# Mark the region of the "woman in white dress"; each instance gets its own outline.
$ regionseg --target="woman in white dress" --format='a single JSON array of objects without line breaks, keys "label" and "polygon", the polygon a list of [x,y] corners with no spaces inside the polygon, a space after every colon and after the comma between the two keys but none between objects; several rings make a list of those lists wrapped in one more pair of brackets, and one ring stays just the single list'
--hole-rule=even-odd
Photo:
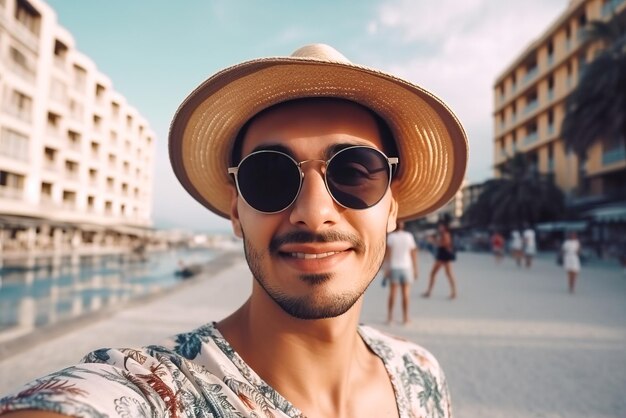
[{"label": "woman in white dress", "polygon": [[523,251],[523,242],[521,233],[517,230],[513,230],[511,233],[510,250],[513,257],[518,267],[521,267],[522,263]]},{"label": "woman in white dress", "polygon": [[568,233],[568,237],[563,244],[561,250],[563,257],[563,265],[567,273],[570,293],[574,293],[576,280],[580,269],[580,260],[579,256],[580,248],[580,244],[577,238],[577,232],[573,231]]}]

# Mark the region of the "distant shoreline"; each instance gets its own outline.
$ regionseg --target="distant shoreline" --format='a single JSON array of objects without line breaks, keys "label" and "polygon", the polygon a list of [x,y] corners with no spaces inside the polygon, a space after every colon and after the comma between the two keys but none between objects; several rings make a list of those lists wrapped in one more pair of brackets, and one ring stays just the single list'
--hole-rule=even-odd
[{"label": "distant shoreline", "polygon": [[149,303],[162,297],[178,291],[199,281],[209,279],[216,274],[243,259],[243,251],[239,249],[220,250],[215,248],[216,253],[214,257],[205,264],[202,272],[188,280],[181,280],[176,285],[160,289],[154,292],[138,296],[126,301],[122,301],[113,305],[108,305],[96,311],[88,312],[76,317],[71,317],[55,323],[37,327],[27,334],[0,343],[0,362],[26,349],[34,346],[43,341],[48,341],[72,331],[106,318],[114,312]]}]

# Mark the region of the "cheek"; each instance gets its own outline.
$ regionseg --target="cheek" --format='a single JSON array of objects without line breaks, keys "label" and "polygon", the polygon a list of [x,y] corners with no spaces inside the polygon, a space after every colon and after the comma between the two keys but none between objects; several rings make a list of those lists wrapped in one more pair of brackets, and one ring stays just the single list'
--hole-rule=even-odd
[{"label": "cheek", "polygon": [[239,222],[246,239],[249,243],[253,243],[255,247],[267,247],[280,222],[279,215],[266,215],[255,211],[240,200],[238,204]]}]

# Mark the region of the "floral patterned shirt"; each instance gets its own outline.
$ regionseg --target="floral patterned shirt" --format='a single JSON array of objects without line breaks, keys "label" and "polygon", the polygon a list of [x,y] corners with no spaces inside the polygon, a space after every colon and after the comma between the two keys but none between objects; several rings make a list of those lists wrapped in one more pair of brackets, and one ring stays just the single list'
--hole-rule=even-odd
[{"label": "floral patterned shirt", "polygon": [[[23,409],[41,409],[78,417],[259,417],[305,417],[300,411],[265,382],[248,366],[223,337],[213,324],[208,324],[189,333],[179,334],[161,346],[149,346],[139,349],[101,349],[90,353],[79,364],[33,381],[17,392],[0,399],[0,413]],[[444,375],[435,358],[423,348],[410,342],[388,336],[370,327],[360,325],[359,334],[372,351],[382,359],[392,384],[400,417],[431,417],[442,418],[451,416],[450,398]]]}]

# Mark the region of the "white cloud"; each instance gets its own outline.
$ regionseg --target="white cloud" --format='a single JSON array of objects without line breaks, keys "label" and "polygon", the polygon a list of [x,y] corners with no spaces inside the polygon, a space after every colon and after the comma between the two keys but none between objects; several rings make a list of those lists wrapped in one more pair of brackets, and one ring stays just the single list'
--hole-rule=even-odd
[{"label": "white cloud", "polygon": [[504,2],[497,0],[471,0],[463,2],[445,0],[438,2],[434,8],[430,2],[404,0],[388,1],[380,6],[378,18],[373,23],[378,29],[378,36],[395,36],[407,43],[402,47],[410,53],[396,54],[394,60],[379,63],[382,68],[406,78],[432,91],[444,99],[457,114],[466,127],[470,141],[470,160],[468,175],[470,181],[481,181],[491,174],[492,156],[492,139],[493,85],[497,76],[534,40],[539,37],[566,7],[567,0],[529,0],[520,3]]}]

